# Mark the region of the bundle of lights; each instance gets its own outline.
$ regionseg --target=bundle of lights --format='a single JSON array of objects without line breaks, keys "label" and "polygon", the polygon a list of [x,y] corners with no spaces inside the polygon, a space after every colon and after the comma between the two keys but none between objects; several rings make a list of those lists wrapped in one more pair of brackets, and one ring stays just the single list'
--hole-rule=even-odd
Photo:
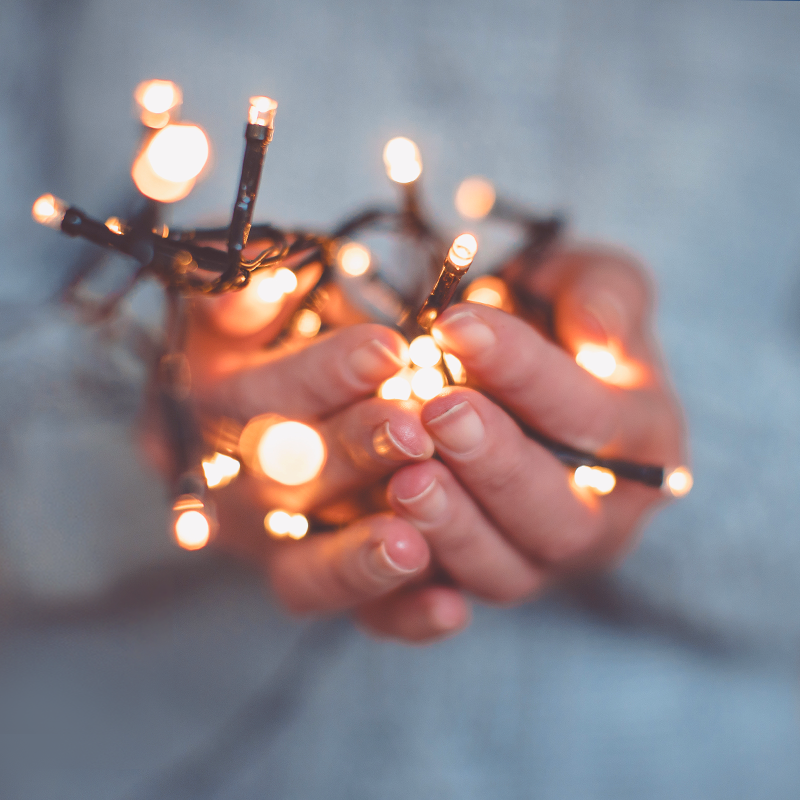
[{"label": "bundle of lights", "polygon": [[[401,193],[398,207],[367,207],[327,233],[282,229],[252,222],[265,155],[272,138],[277,102],[265,96],[251,97],[245,127],[245,148],[237,195],[229,226],[215,229],[169,230],[164,218],[168,205],[188,196],[201,175],[211,153],[207,137],[199,126],[179,121],[182,90],[171,81],[153,80],[138,85],[134,95],[142,124],[141,142],[130,172],[143,206],[126,219],[113,216],[102,222],[48,193],[35,200],[32,211],[35,221],[138,261],[138,270],[127,286],[103,302],[99,316],[112,314],[135,281],[145,276],[158,278],[168,295],[168,315],[156,382],[172,454],[173,536],[182,548],[202,549],[213,537],[217,523],[208,490],[220,490],[238,477],[242,467],[266,480],[291,488],[315,481],[324,467],[327,453],[324,439],[309,425],[268,415],[252,420],[222,445],[199,424],[188,386],[188,363],[182,351],[187,296],[239,291],[251,284],[267,318],[275,319],[298,286],[297,272],[309,264],[319,264],[319,276],[277,339],[289,334],[311,339],[323,331],[327,284],[340,283],[410,339],[410,365],[383,383],[378,393],[382,398],[427,400],[439,394],[445,385],[464,384],[468,378],[459,359],[443,351],[431,333],[432,323],[456,297],[513,312],[519,310],[552,336],[552,308],[542,299],[492,273],[480,276],[464,289],[459,285],[475,258],[479,243],[470,232],[457,236],[450,246],[421,209],[419,182],[423,167],[419,149],[413,141],[399,136],[387,143],[383,155],[387,174]],[[677,497],[689,492],[693,479],[685,466],[667,473],[663,467],[603,459],[553,442],[526,427],[527,434],[547,447],[571,469],[571,482],[578,490],[608,495],[621,478],[660,488]],[[558,217],[541,218],[498,197],[491,183],[477,176],[461,183],[455,197],[456,208],[468,220],[490,218],[519,226],[524,234],[518,258],[532,269],[557,239],[563,224]],[[416,288],[403,294],[383,279],[370,250],[358,239],[377,230],[412,239],[426,256]],[[624,386],[632,373],[622,354],[588,344],[577,353],[576,362],[600,379]],[[307,516],[276,508],[265,515],[264,528],[271,536],[301,539],[311,527]],[[246,246],[260,249],[254,258],[243,257]],[[427,294],[420,308],[420,288]]]}]

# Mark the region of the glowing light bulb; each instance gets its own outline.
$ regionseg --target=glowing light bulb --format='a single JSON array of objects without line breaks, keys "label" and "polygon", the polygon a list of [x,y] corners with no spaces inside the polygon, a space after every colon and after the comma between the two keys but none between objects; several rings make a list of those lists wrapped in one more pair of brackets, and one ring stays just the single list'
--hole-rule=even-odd
[{"label": "glowing light bulb", "polygon": [[264,274],[257,283],[256,289],[259,299],[266,303],[276,303],[280,301],[284,295],[280,280],[277,280],[274,272],[271,271]]},{"label": "glowing light bulb", "polygon": [[473,234],[465,233],[458,236],[454,241],[448,253],[448,259],[455,265],[459,267],[467,267],[472,263],[478,248],[478,242]]},{"label": "glowing light bulb", "polygon": [[433,367],[438,363],[441,357],[442,353],[432,336],[428,335],[422,335],[415,338],[409,345],[409,356],[413,364],[420,367]]},{"label": "glowing light bulb", "polygon": [[209,459],[203,460],[202,465],[208,488],[220,488],[230,483],[239,473],[241,466],[238,460],[220,453],[216,453]]},{"label": "glowing light bulb", "polygon": [[614,356],[606,349],[596,345],[588,344],[581,347],[575,358],[577,364],[595,376],[601,379],[608,379],[613,375],[617,368],[617,362]]},{"label": "glowing light bulb", "polygon": [[248,120],[250,124],[256,124],[268,127],[272,127],[276,110],[278,106],[278,102],[266,96],[256,96],[249,99],[250,104],[248,116]]},{"label": "glowing light bulb", "polygon": [[134,98],[141,108],[140,117],[143,124],[151,128],[162,128],[170,122],[170,111],[180,105],[182,101],[182,94],[180,88],[173,81],[159,80],[149,80],[139,84],[134,93]]},{"label": "glowing light bulb", "polygon": [[44,194],[35,201],[32,207],[32,215],[35,221],[39,223],[58,230],[60,227],[67,209],[66,203],[51,194]]},{"label": "glowing light bulb", "polygon": [[503,280],[494,276],[482,276],[471,283],[465,292],[464,299],[469,302],[478,303],[497,308],[503,308],[507,306],[508,292],[508,288]]},{"label": "glowing light bulb", "polygon": [[466,382],[466,372],[461,361],[455,356],[449,353],[443,353],[443,359],[454,381],[458,384],[462,384]]},{"label": "glowing light bulb", "polygon": [[170,124],[154,135],[146,149],[146,156],[155,174],[163,180],[179,183],[194,179],[202,170],[208,160],[209,147],[206,135],[198,126],[187,124]]},{"label": "glowing light bulb", "polygon": [[428,400],[438,395],[444,387],[445,383],[444,377],[440,371],[432,367],[426,367],[418,370],[412,378],[411,387],[415,395],[422,400]]},{"label": "glowing light bulb", "polygon": [[289,525],[288,535],[293,539],[298,540],[304,537],[308,531],[309,525],[307,518],[302,514],[292,514]]},{"label": "glowing light bulb", "polygon": [[175,523],[174,530],[177,543],[183,548],[189,550],[197,550],[203,548],[208,542],[210,538],[211,526],[206,516],[198,510],[189,510],[181,512]]},{"label": "glowing light bulb", "polygon": [[105,222],[106,227],[113,232],[119,234],[123,234],[123,229],[121,221],[116,217],[113,216],[108,218]]},{"label": "glowing light bulb", "polygon": [[275,271],[274,279],[284,295],[292,293],[297,287],[298,283],[295,273],[291,270],[284,267],[280,267]]},{"label": "glowing light bulb", "polygon": [[366,273],[369,269],[371,262],[370,251],[362,245],[356,242],[349,242],[341,247],[337,254],[337,260],[340,267],[345,274],[352,277],[357,277]]},{"label": "glowing light bulb", "polygon": [[303,484],[317,477],[323,468],[326,457],[326,449],[323,440],[314,429],[302,423],[294,421],[284,421],[272,425],[264,432],[257,446],[257,457],[262,470],[267,476],[280,483],[291,486]]},{"label": "glowing light bulb", "polygon": [[403,184],[411,183],[419,177],[422,171],[422,164],[420,154],[416,144],[412,141],[404,137],[397,137],[390,140],[386,145],[383,152],[383,160],[389,177],[392,181]]},{"label": "glowing light bulb", "polygon": [[693,476],[687,467],[680,467],[670,472],[666,479],[666,487],[671,494],[676,497],[682,497],[689,493],[693,485]]},{"label": "glowing light bulb", "polygon": [[147,156],[147,149],[135,159],[131,172],[132,179],[139,191],[145,196],[162,203],[171,203],[182,199],[190,193],[195,184],[195,179],[179,182],[169,181],[156,174]]},{"label": "glowing light bulb", "polygon": [[292,514],[283,510],[275,510],[268,513],[264,520],[264,526],[267,531],[277,538],[288,536],[294,539],[298,540],[304,537],[308,531],[309,525],[307,518],[301,513]]},{"label": "glowing light bulb", "polygon": [[295,328],[299,335],[306,338],[313,338],[319,332],[321,325],[321,318],[317,313],[310,309],[302,309],[299,313],[296,319]]},{"label": "glowing light bulb", "polygon": [[407,377],[399,374],[388,379],[382,383],[378,391],[378,396],[384,399],[401,400],[409,400],[412,390],[411,384]]},{"label": "glowing light bulb", "polygon": [[599,467],[592,467],[583,465],[577,468],[574,473],[573,480],[576,486],[588,489],[594,493],[600,495],[605,495],[610,493],[614,488],[616,484],[616,478],[613,472],[607,469]]},{"label": "glowing light bulb", "polygon": [[493,185],[487,179],[477,176],[473,176],[462,181],[457,190],[455,197],[455,207],[462,216],[472,219],[480,219],[486,217],[494,206],[496,195]]}]

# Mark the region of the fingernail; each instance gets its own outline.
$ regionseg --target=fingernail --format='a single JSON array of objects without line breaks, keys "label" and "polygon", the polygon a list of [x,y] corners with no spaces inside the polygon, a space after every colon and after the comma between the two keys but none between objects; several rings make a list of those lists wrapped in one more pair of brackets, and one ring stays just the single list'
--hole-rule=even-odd
[{"label": "fingernail", "polygon": [[415,452],[411,445],[403,442],[393,433],[388,420],[375,430],[372,437],[373,448],[378,455],[391,460],[403,461],[412,458],[420,458],[427,454],[423,451]]},{"label": "fingernail", "polygon": [[432,523],[442,519],[447,509],[447,497],[440,483],[434,478],[428,486],[416,495],[410,498],[404,498],[396,497],[397,501],[405,507],[412,518],[418,522],[427,523]]},{"label": "fingernail", "polygon": [[362,345],[350,354],[349,363],[352,370],[358,380],[368,383],[375,383],[389,377],[399,369],[407,364],[376,338]]},{"label": "fingernail", "polygon": [[433,336],[440,345],[458,355],[469,356],[478,356],[496,343],[496,336],[492,329],[471,311],[462,311],[450,317],[445,321],[437,323],[433,330]]},{"label": "fingernail", "polygon": [[373,568],[379,575],[384,576],[409,575],[419,571],[419,567],[406,568],[401,566],[389,556],[384,542],[381,542],[378,546],[372,549],[369,555],[369,559]]},{"label": "fingernail", "polygon": [[469,402],[464,401],[426,423],[426,427],[431,428],[433,439],[452,452],[465,455],[475,449],[483,440],[485,433],[485,429],[482,421]]}]

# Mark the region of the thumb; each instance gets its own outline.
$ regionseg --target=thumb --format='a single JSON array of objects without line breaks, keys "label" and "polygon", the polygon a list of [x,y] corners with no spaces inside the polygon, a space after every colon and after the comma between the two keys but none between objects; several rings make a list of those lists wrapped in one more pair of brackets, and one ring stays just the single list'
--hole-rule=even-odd
[{"label": "thumb", "polygon": [[579,364],[608,383],[629,387],[640,386],[646,383],[658,358],[651,329],[653,298],[652,284],[643,268],[623,255],[594,253],[576,253],[574,261],[557,290],[554,299],[555,325],[557,336],[564,347],[575,356]]}]

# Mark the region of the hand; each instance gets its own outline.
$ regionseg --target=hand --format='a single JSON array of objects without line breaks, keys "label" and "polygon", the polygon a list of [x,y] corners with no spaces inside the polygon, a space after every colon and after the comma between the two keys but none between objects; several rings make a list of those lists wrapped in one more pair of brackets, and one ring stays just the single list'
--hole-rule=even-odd
[{"label": "hand", "polygon": [[[299,487],[287,487],[266,479],[244,474],[231,485],[216,492],[220,523],[217,544],[263,566],[272,587],[281,602],[294,613],[329,613],[357,607],[426,576],[430,550],[421,534],[411,524],[389,512],[360,518],[333,533],[317,534],[298,541],[275,541],[264,532],[264,514],[275,507],[303,511],[315,510],[349,519],[360,514],[359,493],[378,490],[386,510],[384,479],[399,466],[429,459],[434,445],[419,420],[419,403],[388,401],[373,397],[380,383],[407,362],[407,345],[399,335],[378,325],[355,325],[287,349],[265,352],[262,345],[273,337],[306,289],[301,273],[298,290],[276,317],[263,316],[258,325],[245,311],[254,301],[250,290],[199,303],[192,316],[187,351],[191,361],[195,399],[202,411],[246,421],[259,414],[275,413],[313,425],[327,443],[328,458],[317,480]],[[454,631],[466,624],[466,610],[456,590],[429,584],[421,587],[399,616],[389,611],[381,620],[381,630],[406,640],[427,639]]]},{"label": "hand", "polygon": [[[608,497],[597,497],[570,485],[570,470],[520,430],[517,419],[554,440],[604,456],[676,467],[687,460],[681,414],[665,375],[651,329],[651,293],[641,268],[618,253],[588,249],[562,251],[536,271],[528,288],[553,301],[559,347],[523,320],[490,307],[464,303],[446,310],[433,330],[441,346],[461,359],[476,388],[452,387],[423,406],[421,417],[441,459],[401,468],[389,482],[391,507],[424,534],[435,562],[459,588],[487,600],[504,603],[524,601],[561,576],[608,566],[630,546],[636,530],[665,497],[657,490],[622,480]],[[576,364],[574,354],[587,342],[615,350],[621,364],[618,375],[625,388],[601,381]],[[391,635],[381,621],[401,614],[418,588],[409,586],[359,610],[362,621]]]}]

